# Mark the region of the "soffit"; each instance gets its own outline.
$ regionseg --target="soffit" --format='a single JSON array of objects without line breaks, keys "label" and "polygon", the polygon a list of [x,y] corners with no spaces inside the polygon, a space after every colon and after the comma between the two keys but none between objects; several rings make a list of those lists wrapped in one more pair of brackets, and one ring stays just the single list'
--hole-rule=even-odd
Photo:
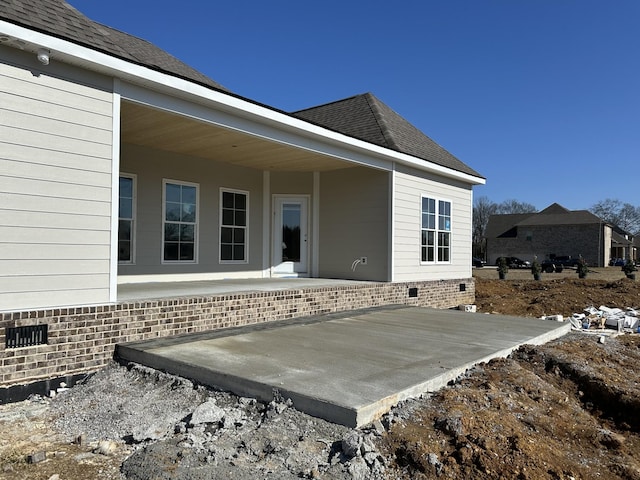
[{"label": "soffit", "polygon": [[285,171],[324,171],[352,167],[352,163],[339,160],[329,156],[290,146],[164,111],[129,102],[123,101],[121,105],[121,142],[134,144],[172,152],[179,154],[198,157],[262,170]]}]

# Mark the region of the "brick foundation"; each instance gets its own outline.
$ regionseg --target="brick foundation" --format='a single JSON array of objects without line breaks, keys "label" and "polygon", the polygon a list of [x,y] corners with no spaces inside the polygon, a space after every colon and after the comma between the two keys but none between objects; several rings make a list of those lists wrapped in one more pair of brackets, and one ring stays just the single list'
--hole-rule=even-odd
[{"label": "brick foundation", "polygon": [[[347,286],[326,287],[264,292],[249,292],[224,295],[171,298],[97,306],[0,313],[0,390],[54,378],[70,376],[97,370],[106,365],[113,357],[116,344],[170,336],[336,312],[388,305],[401,304],[439,308],[450,308],[462,304],[472,304],[475,300],[475,284],[472,278],[426,282],[356,284]],[[48,344],[19,348],[6,348],[6,328],[48,324]]]}]

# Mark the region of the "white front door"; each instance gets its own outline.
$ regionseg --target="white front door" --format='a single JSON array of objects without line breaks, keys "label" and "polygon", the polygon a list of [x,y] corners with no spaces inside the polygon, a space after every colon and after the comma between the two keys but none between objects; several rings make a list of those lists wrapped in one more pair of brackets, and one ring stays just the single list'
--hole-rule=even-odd
[{"label": "white front door", "polygon": [[273,273],[278,274],[308,274],[308,198],[299,196],[274,196],[274,222],[273,263]]}]

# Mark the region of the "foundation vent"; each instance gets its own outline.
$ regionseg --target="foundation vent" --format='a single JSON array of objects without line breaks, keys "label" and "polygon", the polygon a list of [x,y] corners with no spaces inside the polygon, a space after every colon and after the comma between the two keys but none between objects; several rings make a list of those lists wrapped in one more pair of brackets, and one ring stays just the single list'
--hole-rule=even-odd
[{"label": "foundation vent", "polygon": [[39,345],[47,344],[48,340],[48,325],[44,324],[43,325],[12,327],[6,328],[5,336],[6,340],[5,348],[18,348]]}]

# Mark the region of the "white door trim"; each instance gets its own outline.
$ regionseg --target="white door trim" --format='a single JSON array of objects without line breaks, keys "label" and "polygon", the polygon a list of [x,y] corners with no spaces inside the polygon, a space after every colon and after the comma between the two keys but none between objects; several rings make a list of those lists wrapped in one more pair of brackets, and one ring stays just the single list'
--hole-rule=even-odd
[{"label": "white door trim", "polygon": [[[272,205],[273,216],[271,264],[272,276],[296,276],[305,277],[310,275],[310,266],[309,207],[310,199],[309,195],[290,195],[274,194]],[[285,204],[300,204],[300,262],[283,261],[282,254],[283,239],[282,236],[282,209]]]}]

